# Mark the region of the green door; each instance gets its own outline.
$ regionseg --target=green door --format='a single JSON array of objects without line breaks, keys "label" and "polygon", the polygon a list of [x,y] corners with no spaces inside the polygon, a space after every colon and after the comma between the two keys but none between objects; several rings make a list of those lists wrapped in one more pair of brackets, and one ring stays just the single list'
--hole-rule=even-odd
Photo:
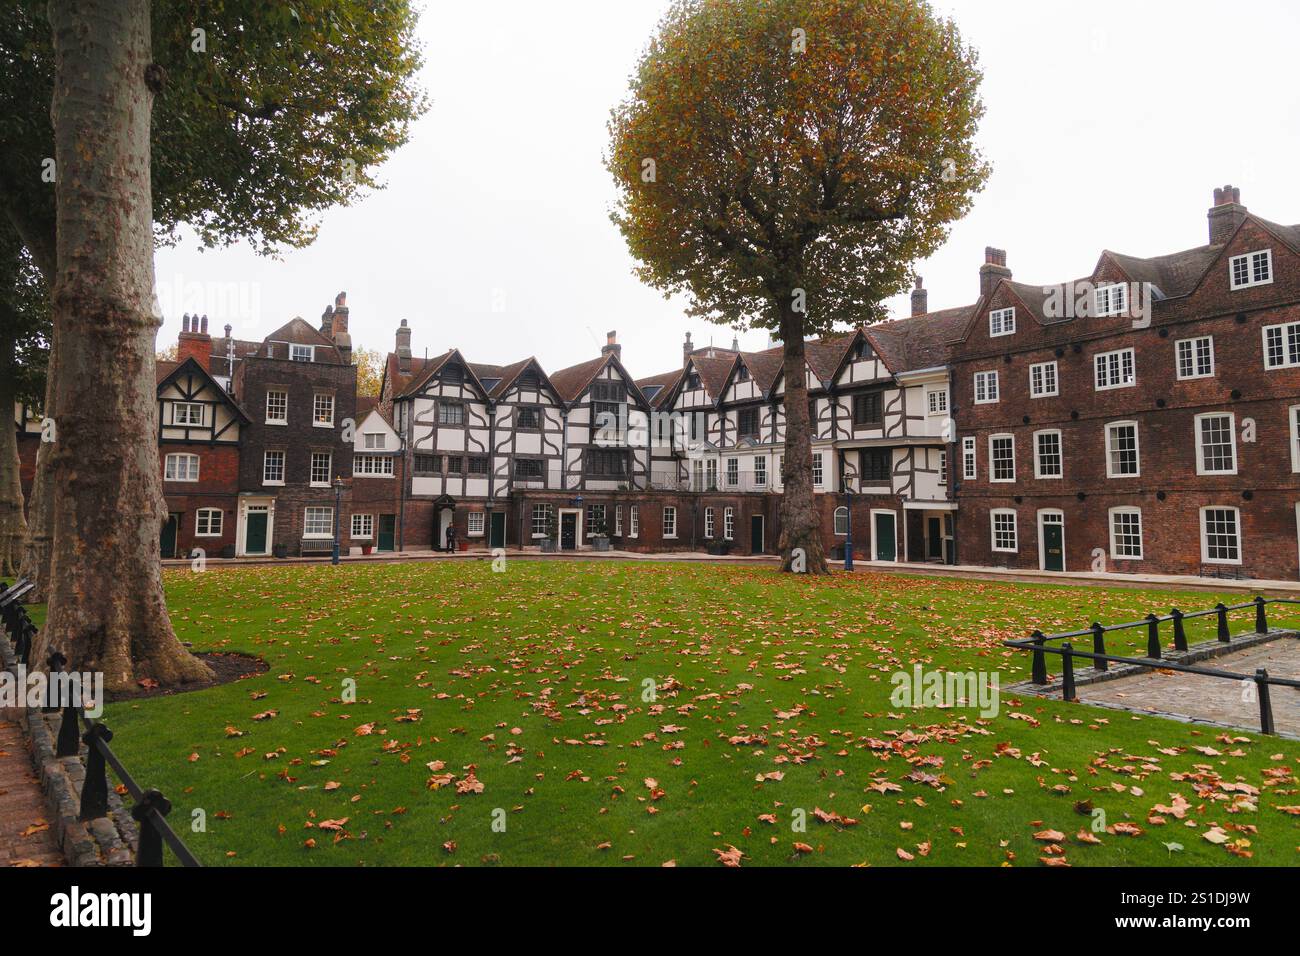
[{"label": "green door", "polygon": [[504,548],[506,543],[506,513],[493,511],[490,516],[490,534],[489,545],[490,549]]},{"label": "green door", "polygon": [[246,517],[245,553],[257,555],[266,554],[268,513],[264,511],[250,511]]},{"label": "green door", "polygon": [[892,562],[896,560],[896,530],[895,517],[894,513],[878,512],[873,516],[874,520],[876,560]]},{"label": "green door", "polygon": [[1048,571],[1062,572],[1066,569],[1063,548],[1063,525],[1061,517],[1048,515],[1043,518],[1044,569]]},{"label": "green door", "polygon": [[177,539],[177,532],[180,515],[171,512],[161,530],[160,549],[162,558],[174,558]]},{"label": "green door", "polygon": [[379,519],[377,550],[383,552],[391,552],[395,550],[395,534],[396,516],[391,514],[380,514]]}]

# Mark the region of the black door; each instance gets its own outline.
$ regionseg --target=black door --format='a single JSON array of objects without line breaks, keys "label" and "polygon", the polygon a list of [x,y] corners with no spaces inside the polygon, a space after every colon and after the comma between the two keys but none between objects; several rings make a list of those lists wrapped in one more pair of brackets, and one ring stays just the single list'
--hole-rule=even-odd
[{"label": "black door", "polygon": [[506,543],[506,514],[502,512],[492,512],[490,516],[490,532],[489,545],[490,549],[504,548]]},{"label": "black door", "polygon": [[180,516],[175,513],[170,513],[161,531],[160,546],[161,558],[176,558],[177,530]]},{"label": "black door", "polygon": [[1043,528],[1044,558],[1044,569],[1048,571],[1061,572],[1065,571],[1065,565],[1063,549],[1063,523],[1060,517],[1050,516],[1044,519]]},{"label": "black door", "polygon": [[396,516],[391,514],[379,514],[378,529],[377,550],[383,552],[391,552],[395,550],[395,534]]},{"label": "black door", "polygon": [[943,545],[942,522],[941,517],[928,517],[927,522],[927,558],[941,560],[943,556]]},{"label": "black door", "polygon": [[756,554],[761,554],[764,550],[764,517],[761,515],[751,515],[751,553]]},{"label": "black door", "polygon": [[267,550],[268,512],[250,510],[246,516],[245,537],[245,553],[251,555],[265,554]]},{"label": "black door", "polygon": [[561,527],[560,532],[561,548],[565,550],[576,550],[577,518],[577,513],[568,512],[561,514]]}]

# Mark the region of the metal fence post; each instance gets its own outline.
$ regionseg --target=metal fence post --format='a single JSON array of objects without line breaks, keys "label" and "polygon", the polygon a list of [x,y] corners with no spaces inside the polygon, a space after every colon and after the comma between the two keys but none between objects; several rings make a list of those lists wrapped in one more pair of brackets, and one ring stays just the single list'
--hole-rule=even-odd
[{"label": "metal fence post", "polygon": [[1045,643],[1045,637],[1041,631],[1035,631],[1031,637],[1036,646],[1032,653],[1032,672],[1031,679],[1034,684],[1043,685],[1047,683],[1045,652],[1041,649]]},{"label": "metal fence post", "polygon": [[1275,734],[1274,722],[1270,696],[1267,671],[1261,668],[1256,671],[1255,679],[1257,686],[1260,715],[1261,732],[1266,735],[1271,735]]},{"label": "metal fence post", "polygon": [[1174,645],[1176,650],[1184,652],[1188,650],[1188,646],[1185,629],[1184,614],[1181,610],[1175,607],[1171,611],[1174,627]]},{"label": "metal fence post", "polygon": [[[1093,633],[1093,650],[1094,654],[1105,655],[1106,651],[1104,639],[1105,629],[1099,622],[1095,622],[1090,626]],[[1095,670],[1100,671],[1108,671],[1109,662],[1103,657],[1099,657],[1094,659],[1093,665]]]},{"label": "metal fence post", "polygon": [[171,804],[157,789],[149,789],[142,794],[141,799],[132,809],[132,816],[139,825],[140,836],[136,859],[136,867],[163,867],[163,842],[161,833],[154,823],[151,811],[155,810],[164,817],[170,812]]},{"label": "metal fence post", "polygon": [[82,789],[79,820],[84,821],[106,816],[108,811],[108,785],[105,759],[99,748],[99,743],[107,744],[112,738],[112,732],[104,724],[96,723],[91,725],[82,737],[88,748],[85,769],[85,777]]},{"label": "metal fence post", "polygon": [[1068,702],[1075,700],[1075,684],[1072,645],[1069,641],[1062,644],[1062,684],[1063,698]]},{"label": "metal fence post", "polygon": [[1255,629],[1257,634],[1267,634],[1269,629],[1267,621],[1266,602],[1262,596],[1257,596],[1254,600],[1256,608],[1256,620]]},{"label": "metal fence post", "polygon": [[1147,658],[1157,660],[1162,658],[1159,634],[1159,618],[1153,613],[1149,613],[1146,619],[1148,623],[1148,639]]},{"label": "metal fence post", "polygon": [[1215,608],[1217,615],[1217,638],[1220,642],[1229,643],[1231,638],[1228,623],[1226,605],[1221,602]]}]

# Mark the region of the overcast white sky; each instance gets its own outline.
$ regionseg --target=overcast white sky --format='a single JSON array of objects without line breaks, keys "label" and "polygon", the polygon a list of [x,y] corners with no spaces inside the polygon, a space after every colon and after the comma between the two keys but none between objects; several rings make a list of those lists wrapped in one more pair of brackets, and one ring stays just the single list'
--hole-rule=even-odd
[{"label": "overcast white sky", "polygon": [[[685,319],[681,305],[638,283],[622,238],[607,217],[614,190],[602,163],[609,109],[625,94],[627,77],[666,4],[663,0],[499,0],[487,4],[427,3],[420,31],[427,61],[422,78],[432,104],[407,144],[378,173],[388,188],[324,216],[316,244],[273,261],[241,248],[201,252],[193,240],[157,255],[158,284],[166,318],[159,344],[174,343],[182,310],[207,310],[213,333],[230,321],[239,337],[259,339],[297,314],[314,323],[338,291],[347,290],[354,343],[388,352],[400,318],[411,322],[416,355],[459,347],[470,361],[504,364],[532,354],[550,371],[596,356],[607,330],[617,329],[625,363],[638,378],[678,367],[685,331],[698,343],[730,344],[731,330]],[[995,172],[942,251],[919,265],[934,310],[973,302],[985,245],[1004,247],[1017,280],[1048,283],[1087,275],[1103,247],[1140,256],[1176,251],[1206,243],[1206,215],[1215,185],[1236,184],[1250,209],[1276,222],[1300,223],[1300,194],[1294,186],[1300,147],[1300,95],[1294,77],[1300,6],[1293,0],[1075,0],[939,0],[937,10],[954,17],[983,60],[986,115],[979,140]],[[764,348],[765,332],[741,336],[744,348]],[[890,304],[894,316],[909,312],[905,294]]]}]

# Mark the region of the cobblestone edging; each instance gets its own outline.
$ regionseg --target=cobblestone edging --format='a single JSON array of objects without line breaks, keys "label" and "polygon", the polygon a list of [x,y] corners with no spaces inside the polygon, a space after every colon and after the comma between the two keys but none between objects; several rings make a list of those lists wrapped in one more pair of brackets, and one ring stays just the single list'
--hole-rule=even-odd
[{"label": "cobblestone edging", "polygon": [[[138,845],[138,829],[127,808],[123,806],[120,796],[110,787],[108,795],[109,816],[83,822],[79,820],[80,795],[86,772],[81,755],[61,758],[56,756],[58,730],[62,719],[59,713],[47,714],[25,707],[16,708],[13,718],[21,727],[34,763],[49,813],[51,831],[67,862],[73,866],[134,866],[134,847]],[[17,661],[7,636],[0,630],[0,663],[6,671],[16,675]]]},{"label": "cobblestone edging", "polygon": [[[1264,634],[1250,633],[1240,636],[1234,635],[1230,643],[1213,640],[1192,645],[1184,652],[1162,647],[1162,662],[1191,665],[1285,638],[1299,638],[1300,634],[1290,630],[1271,630]],[[1154,668],[1140,665],[1111,663],[1108,671],[1096,671],[1092,666],[1092,660],[1076,656],[1074,674],[1076,687],[1116,680],[1150,672]],[[1046,653],[1049,670],[1055,665],[1056,673],[1048,673],[1048,684],[1040,685],[1027,680],[1002,688],[1002,693],[1017,693],[1047,696],[1060,692],[1060,654]],[[1076,650],[1090,653],[1092,649],[1091,638],[1081,638]],[[1123,656],[1139,657],[1138,651]],[[1029,656],[1032,652],[1025,650],[1024,655]]]}]

